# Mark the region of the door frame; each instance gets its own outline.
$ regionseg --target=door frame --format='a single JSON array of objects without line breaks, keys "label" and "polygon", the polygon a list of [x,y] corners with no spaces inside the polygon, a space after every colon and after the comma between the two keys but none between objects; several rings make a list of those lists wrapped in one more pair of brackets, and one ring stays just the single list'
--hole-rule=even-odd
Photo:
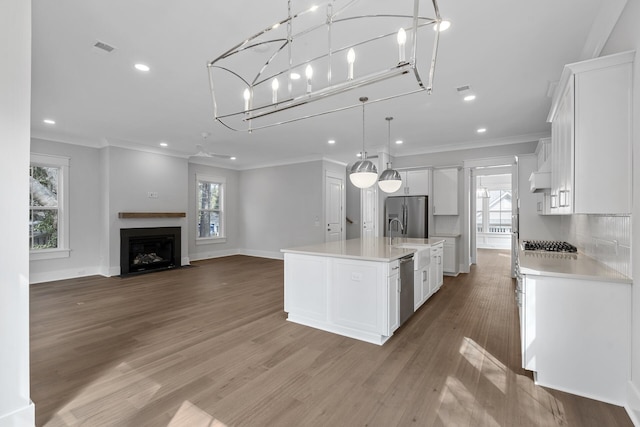
[{"label": "door frame", "polygon": [[325,243],[327,240],[327,230],[325,225],[327,222],[327,208],[329,201],[329,196],[327,192],[328,178],[338,179],[341,183],[340,208],[341,211],[340,216],[341,240],[345,240],[346,236],[346,214],[345,210],[346,204],[345,174],[335,171],[326,169],[325,172],[323,190],[323,209],[322,216],[323,220],[322,224],[323,228],[323,232]]}]

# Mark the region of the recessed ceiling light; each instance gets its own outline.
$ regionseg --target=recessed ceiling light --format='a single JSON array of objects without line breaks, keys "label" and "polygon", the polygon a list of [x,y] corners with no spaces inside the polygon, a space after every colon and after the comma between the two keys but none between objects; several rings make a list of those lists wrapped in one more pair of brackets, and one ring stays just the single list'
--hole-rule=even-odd
[{"label": "recessed ceiling light", "polygon": [[46,124],[52,125],[56,123],[54,120],[50,119],[45,119],[42,121]]},{"label": "recessed ceiling light", "polygon": [[319,7],[318,5],[314,5],[310,7],[309,11],[313,12],[317,10]]},{"label": "recessed ceiling light", "polygon": [[401,140],[396,140],[395,143],[399,145],[404,143],[403,142],[402,140]]},{"label": "recessed ceiling light", "polygon": [[293,72],[290,74],[290,78],[293,80],[298,80],[302,77],[301,76],[299,73]]},{"label": "recessed ceiling light", "polygon": [[476,96],[474,95],[468,95],[464,97],[464,101],[472,101],[476,99]]},{"label": "recessed ceiling light", "polygon": [[328,144],[335,144],[336,141],[332,139],[330,140],[328,140]]},{"label": "recessed ceiling light", "polygon": [[273,29],[277,29],[280,25],[280,23],[277,23],[273,25],[272,28]]},{"label": "recessed ceiling light", "polygon": [[230,157],[230,160],[234,160],[238,159],[234,156]]},{"label": "recessed ceiling light", "polygon": [[356,153],[358,154],[355,156],[360,157],[363,155],[361,153]]},{"label": "recessed ceiling light", "polygon": [[440,32],[445,31],[449,28],[450,28],[451,25],[450,21],[444,20],[442,21],[441,21],[439,25],[437,24],[433,26],[434,31],[438,31],[439,30]]},{"label": "recessed ceiling light", "polygon": [[477,131],[477,133],[483,133],[487,131],[487,129],[485,128],[478,128]]},{"label": "recessed ceiling light", "polygon": [[168,147],[168,143],[164,142],[161,142],[159,145],[163,147]]},{"label": "recessed ceiling light", "polygon": [[150,71],[150,67],[144,64],[140,63],[136,63],[134,66],[137,70],[141,71],[146,72]]}]

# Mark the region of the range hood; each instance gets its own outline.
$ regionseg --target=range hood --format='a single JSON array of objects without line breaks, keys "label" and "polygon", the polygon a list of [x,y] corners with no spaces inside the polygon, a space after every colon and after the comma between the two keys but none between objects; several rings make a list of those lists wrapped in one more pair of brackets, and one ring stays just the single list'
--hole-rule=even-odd
[{"label": "range hood", "polygon": [[551,187],[551,172],[533,172],[529,178],[530,186],[530,191],[534,193],[538,192],[542,192],[549,191]]}]

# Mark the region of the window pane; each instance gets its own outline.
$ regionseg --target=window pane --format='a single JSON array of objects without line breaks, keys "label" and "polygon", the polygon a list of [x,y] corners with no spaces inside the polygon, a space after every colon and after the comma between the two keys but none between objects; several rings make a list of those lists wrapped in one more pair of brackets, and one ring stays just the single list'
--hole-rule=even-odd
[{"label": "window pane", "polygon": [[220,189],[221,185],[217,183],[212,183],[199,181],[198,186],[198,197],[199,209],[211,209],[220,210]]},{"label": "window pane", "polygon": [[42,210],[32,209],[29,226],[29,243],[30,249],[49,249],[58,247],[58,214],[57,210]]},{"label": "window pane", "polygon": [[220,237],[221,231],[220,216],[219,212],[207,211],[201,211],[199,214],[197,229],[198,234],[198,238],[216,237]]},{"label": "window pane", "polygon": [[58,181],[59,169],[52,167],[32,166],[30,169],[30,202],[31,206],[38,206],[57,207],[58,203]]}]

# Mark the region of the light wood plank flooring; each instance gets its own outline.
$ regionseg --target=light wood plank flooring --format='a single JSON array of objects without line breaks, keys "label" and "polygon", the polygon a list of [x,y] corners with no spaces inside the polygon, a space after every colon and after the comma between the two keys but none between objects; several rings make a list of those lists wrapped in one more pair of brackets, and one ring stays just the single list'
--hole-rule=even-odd
[{"label": "light wood plank flooring", "polygon": [[382,348],[288,322],[283,311],[283,261],[237,256],[197,262],[192,267],[126,278],[91,277],[31,286],[31,396],[36,404],[37,426],[504,426],[632,426],[624,409],[533,385],[531,374],[520,368],[518,321],[507,252],[479,250],[479,263],[469,274],[445,279],[445,285]]}]

